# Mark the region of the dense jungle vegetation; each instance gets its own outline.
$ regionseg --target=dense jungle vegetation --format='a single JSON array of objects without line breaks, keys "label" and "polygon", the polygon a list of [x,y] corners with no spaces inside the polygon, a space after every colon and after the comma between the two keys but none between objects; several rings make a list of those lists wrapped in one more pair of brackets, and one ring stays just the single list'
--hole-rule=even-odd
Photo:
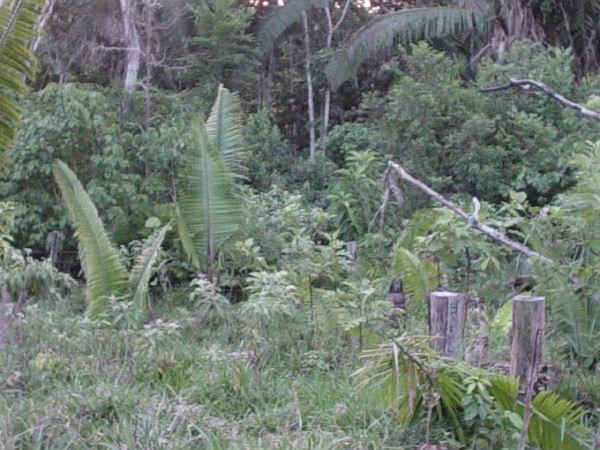
[{"label": "dense jungle vegetation", "polygon": [[[0,449],[225,449],[600,450],[600,2],[587,0],[0,0]],[[466,309],[448,327],[459,327],[457,348],[443,347],[453,337],[433,333],[435,310],[433,292],[457,292]],[[529,303],[542,296],[542,321],[512,314],[515,296]],[[521,351],[518,321],[526,323],[530,347]],[[529,360],[527,372],[515,371],[516,353]]]}]

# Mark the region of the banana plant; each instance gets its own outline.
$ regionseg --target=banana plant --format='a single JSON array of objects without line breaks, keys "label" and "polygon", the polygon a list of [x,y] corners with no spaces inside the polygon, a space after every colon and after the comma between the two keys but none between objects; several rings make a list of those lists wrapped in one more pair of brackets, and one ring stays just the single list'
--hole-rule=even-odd
[{"label": "banana plant", "polygon": [[107,300],[112,297],[131,299],[138,318],[143,318],[148,309],[148,285],[153,273],[159,250],[170,225],[166,225],[147,239],[129,275],[119,257],[118,250],[111,241],[95,206],[88,194],[74,172],[63,162],[57,159],[52,169],[55,180],[60,190],[74,228],[78,242],[79,254],[86,281],[86,289],[87,315],[93,320],[100,320],[107,313]]},{"label": "banana plant", "polygon": [[216,260],[220,246],[238,230],[242,217],[242,204],[235,180],[243,179],[245,171],[244,162],[245,157],[241,108],[238,97],[220,85],[218,95],[206,124],[200,119],[196,119],[192,125],[189,142],[183,153],[179,174],[179,186],[177,204],[179,234],[183,249],[194,266],[199,270],[208,269],[208,278],[213,282],[216,272]]}]

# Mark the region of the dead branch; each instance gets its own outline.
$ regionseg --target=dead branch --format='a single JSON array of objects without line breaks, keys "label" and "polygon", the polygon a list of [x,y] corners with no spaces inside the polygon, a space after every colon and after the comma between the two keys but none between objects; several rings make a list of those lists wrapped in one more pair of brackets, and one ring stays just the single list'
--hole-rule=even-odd
[{"label": "dead branch", "polygon": [[439,202],[465,220],[470,228],[472,228],[486,235],[493,240],[511,249],[528,257],[537,258],[547,264],[554,264],[553,260],[538,253],[525,245],[511,239],[499,231],[489,226],[482,223],[474,216],[466,212],[454,203],[419,180],[411,176],[404,168],[392,161],[390,161],[386,170],[386,179],[392,172],[401,179],[408,182]]},{"label": "dead branch", "polygon": [[490,93],[502,91],[517,87],[523,90],[527,90],[534,88],[542,92],[554,100],[566,107],[575,110],[585,117],[600,121],[600,112],[591,110],[583,105],[575,102],[554,91],[542,82],[530,79],[517,79],[509,77],[509,82],[499,86],[481,89],[480,92],[485,93]]}]

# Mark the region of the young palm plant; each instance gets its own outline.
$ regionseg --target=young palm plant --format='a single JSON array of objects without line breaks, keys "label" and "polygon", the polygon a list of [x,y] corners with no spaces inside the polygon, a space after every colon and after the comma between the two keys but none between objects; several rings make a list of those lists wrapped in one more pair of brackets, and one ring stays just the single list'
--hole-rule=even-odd
[{"label": "young palm plant", "polygon": [[[469,431],[468,426],[472,425],[477,429],[487,421],[495,428],[507,426],[517,430],[522,424],[519,419],[525,409],[518,397],[518,385],[516,380],[507,376],[471,366],[456,360],[442,357],[429,346],[430,336],[413,336],[404,334],[390,343],[364,352],[365,365],[355,373],[362,388],[375,389],[386,403],[393,407],[402,423],[409,424],[426,415],[428,428],[433,419],[442,424],[449,424],[457,438],[464,440]],[[543,450],[579,450],[590,449],[590,430],[583,425],[584,410],[574,403],[563,399],[551,391],[542,391],[532,399],[533,415],[528,429],[529,441]]]},{"label": "young palm plant", "polygon": [[183,153],[179,176],[179,189],[177,205],[179,233],[183,249],[192,263],[200,270],[207,270],[208,278],[213,282],[216,274],[216,261],[220,246],[233,234],[238,230],[242,217],[242,206],[240,196],[235,181],[244,177],[245,170],[244,163],[245,158],[241,108],[238,97],[220,85],[218,95],[206,124],[199,118],[192,125],[190,140]]},{"label": "young palm plant", "polygon": [[59,188],[73,224],[78,242],[80,259],[86,280],[87,315],[93,320],[100,320],[106,315],[108,299],[112,297],[131,299],[138,320],[143,318],[148,310],[148,284],[154,272],[154,266],[163,240],[171,224],[168,224],[147,239],[129,275],[119,258],[118,251],[110,239],[94,204],[74,172],[63,161],[57,160],[53,166],[53,175]]}]

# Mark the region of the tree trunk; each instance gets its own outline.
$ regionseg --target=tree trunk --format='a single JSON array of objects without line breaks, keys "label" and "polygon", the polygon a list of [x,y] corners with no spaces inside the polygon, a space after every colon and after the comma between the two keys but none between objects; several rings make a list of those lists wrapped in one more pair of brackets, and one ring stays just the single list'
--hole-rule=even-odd
[{"label": "tree trunk", "polygon": [[0,288],[0,349],[7,345],[12,321],[13,317],[13,300],[5,285]]},{"label": "tree trunk", "polygon": [[492,52],[500,56],[503,52],[508,51],[514,42],[521,40],[530,40],[536,42],[542,42],[545,36],[543,29],[537,21],[529,4],[530,0],[503,0],[502,4],[500,17],[496,19],[494,30],[491,41],[491,46]]},{"label": "tree trunk", "polygon": [[[334,26],[333,22],[331,12],[327,3],[324,8],[326,14],[327,24],[326,49],[330,51],[332,44],[333,34],[342,23],[349,8],[350,0],[346,0],[341,14]],[[322,137],[326,137],[328,133],[331,98],[331,88],[328,82],[325,88],[323,112]]]},{"label": "tree trunk", "polygon": [[312,75],[310,61],[311,57],[310,50],[310,41],[308,21],[306,12],[302,12],[306,56],[305,54],[305,65],[307,88],[307,97],[309,121],[309,157],[310,161],[314,161],[315,157],[316,149],[315,119],[314,108],[314,99]]},{"label": "tree trunk", "polygon": [[140,65],[141,54],[140,41],[137,29],[136,16],[136,9],[135,0],[120,0],[121,10],[123,20],[124,30],[125,44],[127,48],[126,57],[126,65],[124,77],[124,88],[127,93],[133,91],[137,82]]},{"label": "tree trunk", "polygon": [[55,267],[58,265],[60,251],[62,250],[62,246],[64,237],[63,234],[56,230],[51,233],[51,243],[49,253],[49,258]]},{"label": "tree trunk", "polygon": [[38,20],[37,31],[37,36],[31,44],[30,49],[33,54],[37,51],[43,40],[43,36],[46,25],[49,19],[53,12],[56,1],[54,0],[46,0],[40,16]]},{"label": "tree trunk", "polygon": [[447,292],[433,292],[429,294],[429,329],[430,335],[435,337],[431,340],[431,346],[445,356],[453,357],[457,357],[461,349],[465,328],[468,297],[463,294]]},{"label": "tree trunk", "polygon": [[274,50],[272,49],[270,53],[268,67],[266,83],[265,90],[265,99],[266,107],[270,109],[272,105],[272,99],[273,77],[276,63]]},{"label": "tree trunk", "polygon": [[538,367],[533,367],[539,365],[543,359],[543,344],[545,313],[545,298],[521,295],[513,297],[512,328],[511,366],[510,375],[519,379],[520,385],[526,388],[529,379],[536,380]]}]

